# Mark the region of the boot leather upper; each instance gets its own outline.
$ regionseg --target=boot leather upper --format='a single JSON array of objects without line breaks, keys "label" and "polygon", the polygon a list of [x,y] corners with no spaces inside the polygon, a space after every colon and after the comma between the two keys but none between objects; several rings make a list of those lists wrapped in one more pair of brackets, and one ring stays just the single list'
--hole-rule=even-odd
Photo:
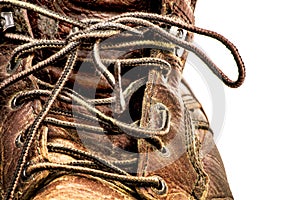
[{"label": "boot leather upper", "polygon": [[[137,170],[133,174],[141,177],[158,176],[165,181],[166,191],[162,194],[150,187],[131,187],[124,183],[81,173],[74,173],[66,171],[60,171],[44,170],[34,173],[29,176],[25,174],[18,186],[18,190],[15,199],[233,199],[227,180],[223,164],[217,149],[214,143],[212,133],[198,124],[210,125],[201,105],[194,96],[182,77],[187,53],[185,52],[180,58],[173,54],[159,51],[153,51],[152,56],[170,61],[172,68],[167,80],[159,70],[150,70],[147,74],[147,82],[143,91],[135,97],[140,111],[140,127],[147,128],[159,128],[167,114],[170,119],[169,132],[160,138],[165,147],[163,152],[152,146],[146,138],[136,139],[121,131],[118,135],[106,136],[96,135],[87,131],[85,140],[94,140],[101,144],[93,150],[82,143],[83,138],[75,130],[44,123],[39,130],[39,138],[35,138],[29,157],[29,164],[42,162],[63,163],[77,161],[74,157],[61,153],[50,152],[47,145],[52,144],[65,146],[87,152],[91,152],[108,159],[131,159],[131,154],[123,154],[113,153],[114,149],[121,149],[125,151],[134,151],[138,162],[129,170]],[[1,158],[0,173],[1,179],[0,186],[2,197],[8,189],[20,156],[22,144],[19,140],[20,135],[26,138],[26,131],[42,108],[46,98],[42,97],[30,101],[26,101],[20,105],[12,106],[15,92],[40,88],[34,76],[31,75],[0,92],[0,146]],[[174,17],[189,23],[194,24],[193,10],[196,2],[175,0],[149,1],[97,1],[97,3],[88,1],[47,1],[41,2],[31,0],[31,2],[74,17],[78,17],[81,10],[80,18],[93,17],[105,18],[115,15],[118,7],[120,12],[134,11],[155,12]],[[47,24],[50,20],[33,12],[20,9],[16,9],[17,17],[17,30],[39,38],[50,39],[54,37],[63,38],[71,28],[62,23]],[[97,92],[103,96],[110,96],[112,89],[104,78],[96,79],[90,78],[89,72],[73,72],[69,81],[71,87],[76,79],[82,87],[89,89],[91,85],[97,84]],[[8,61],[13,50],[18,44],[14,41],[7,41],[0,42],[0,81],[10,76],[6,71]],[[62,70],[60,66],[53,65],[44,69],[36,75],[54,84]],[[34,56],[30,55],[21,61],[19,71],[26,69],[32,65]],[[80,111],[81,108],[57,101],[53,107],[72,111],[74,106]],[[98,106],[97,109],[109,116],[113,116],[112,108],[108,106]],[[71,121],[75,119],[59,116],[61,120]],[[187,40],[192,40],[192,34],[188,34]],[[99,10],[87,8],[99,6]],[[103,147],[108,147],[110,153]],[[134,81],[128,78],[127,82]]]}]

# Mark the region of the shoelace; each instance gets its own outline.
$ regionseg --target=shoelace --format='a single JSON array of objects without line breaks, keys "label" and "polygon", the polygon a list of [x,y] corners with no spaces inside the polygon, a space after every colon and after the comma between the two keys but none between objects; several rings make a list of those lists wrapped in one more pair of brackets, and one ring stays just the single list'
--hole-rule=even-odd
[{"label": "shoelace", "polygon": [[[42,109],[24,136],[19,138],[19,143],[22,149],[18,164],[9,188],[4,199],[13,199],[15,195],[17,186],[21,179],[22,175],[29,176],[33,173],[42,170],[67,170],[75,172],[84,173],[136,186],[154,187],[158,191],[165,191],[165,182],[159,177],[139,177],[131,175],[119,167],[137,161],[135,159],[117,162],[109,162],[90,153],[53,144],[47,144],[48,151],[63,153],[79,159],[75,162],[65,163],[54,163],[46,162],[35,164],[28,163],[28,158],[34,139],[40,134],[38,130],[43,122],[73,128],[80,128],[101,133],[105,131],[102,127],[98,127],[85,124],[64,121],[48,116],[50,113],[70,117],[76,115],[84,119],[103,123],[108,125],[112,131],[118,132],[119,128],[132,134],[138,138],[148,138],[150,142],[160,150],[164,152],[164,145],[159,137],[168,133],[170,125],[170,117],[166,111],[162,127],[155,129],[147,129],[139,127],[135,124],[128,124],[108,116],[96,109],[94,105],[116,103],[117,107],[121,113],[128,103],[128,98],[142,85],[146,83],[146,77],[133,81],[123,92],[121,86],[121,79],[120,72],[121,66],[149,66],[159,68],[167,79],[171,68],[170,64],[165,60],[151,57],[145,58],[119,59],[102,59],[99,55],[101,41],[123,32],[136,36],[143,36],[144,32],[136,27],[147,27],[165,39],[159,42],[154,40],[127,41],[112,45],[101,46],[102,49],[118,49],[134,46],[149,47],[161,49],[172,49],[175,45],[194,53],[208,66],[213,73],[227,85],[231,87],[237,87],[241,85],[245,77],[245,70],[243,62],[235,46],[224,37],[217,33],[196,27],[168,17],[155,14],[137,12],[121,14],[104,21],[94,19],[80,21],[29,3],[15,0],[0,0],[0,4],[7,4],[33,11],[51,18],[62,21],[74,26],[73,30],[65,40],[44,40],[11,33],[4,33],[4,37],[25,43],[14,49],[8,68],[12,71],[17,67],[19,58],[36,50],[50,49],[57,49],[57,52],[23,71],[13,74],[0,83],[0,91],[30,75],[56,62],[61,58],[68,57],[60,76],[55,85],[44,82],[36,77],[37,81],[44,89],[38,89],[30,91],[22,91],[15,94],[11,103],[13,107],[19,106],[24,102],[42,96],[48,97],[44,104]],[[98,73],[103,75],[111,86],[118,92],[113,97],[98,99],[88,99],[64,86],[69,77],[78,58],[78,52],[85,42],[91,42],[91,38],[94,42],[90,46],[92,47],[93,57],[92,61],[96,67]],[[239,74],[236,82],[230,79],[199,49],[191,43],[180,39],[160,27],[157,23],[173,26],[195,33],[215,38],[224,44],[231,52],[237,64]],[[91,115],[54,109],[51,105],[57,100],[70,103],[74,102],[87,109]],[[113,75],[107,68],[105,63],[113,64],[115,73]]]}]

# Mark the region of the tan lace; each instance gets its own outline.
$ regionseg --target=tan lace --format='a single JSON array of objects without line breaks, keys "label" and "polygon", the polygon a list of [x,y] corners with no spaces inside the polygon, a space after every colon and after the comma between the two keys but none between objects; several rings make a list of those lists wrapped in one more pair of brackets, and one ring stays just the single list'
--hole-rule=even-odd
[{"label": "tan lace", "polygon": [[[45,89],[37,89],[30,91],[22,91],[15,94],[11,107],[19,106],[26,101],[42,96],[48,97],[44,104],[42,109],[24,136],[20,138],[22,150],[16,169],[9,188],[4,199],[13,199],[22,174],[28,176],[35,172],[43,170],[66,170],[83,173],[136,186],[152,187],[163,190],[164,182],[160,177],[140,177],[134,176],[121,169],[120,166],[127,165],[136,161],[136,159],[117,162],[109,162],[90,153],[53,144],[47,144],[48,151],[57,152],[69,155],[79,160],[68,163],[54,163],[46,162],[35,164],[28,164],[29,152],[32,148],[34,139],[39,135],[39,129],[43,123],[49,123],[70,128],[81,128],[102,134],[105,128],[79,123],[63,121],[47,115],[54,114],[72,117],[76,115],[84,119],[104,123],[110,127],[110,132],[118,132],[120,128],[138,138],[150,138],[149,141],[161,151],[164,147],[160,137],[168,133],[170,125],[170,116],[166,114],[162,127],[155,129],[142,128],[134,124],[128,124],[107,116],[93,106],[98,105],[114,103],[118,105],[120,112],[127,106],[129,99],[133,92],[146,83],[146,77],[134,80],[123,92],[120,85],[121,81],[120,72],[121,66],[149,66],[158,68],[167,79],[171,65],[165,60],[151,57],[124,59],[101,59],[99,55],[99,46],[103,40],[124,32],[133,36],[140,36],[141,40],[126,41],[111,45],[101,46],[101,49],[119,49],[134,46],[148,47],[160,49],[171,49],[176,45],[194,53],[206,64],[213,73],[227,85],[231,87],[237,87],[241,85],[245,77],[245,71],[243,62],[235,46],[225,38],[217,33],[196,27],[162,15],[136,12],[122,14],[106,20],[77,20],[23,1],[9,0],[0,0],[0,4],[6,4],[34,11],[45,16],[71,24],[74,28],[67,38],[63,40],[52,40],[36,39],[22,35],[10,33],[4,33],[5,38],[16,40],[23,44],[14,49],[7,68],[12,72],[18,65],[18,61],[20,57],[38,50],[51,48],[57,50],[53,55],[20,72],[13,74],[0,83],[0,91],[30,75],[56,62],[60,59],[67,57],[66,63],[60,76],[55,85],[44,82],[36,77],[37,81]],[[87,43],[92,47],[93,57],[89,62],[93,62],[98,73],[104,75],[110,85],[118,92],[112,97],[100,99],[87,99],[74,91],[64,86],[69,77],[78,58],[77,54],[82,45]],[[239,75],[235,82],[230,79],[199,49],[191,43],[180,39],[161,28],[158,24],[164,24],[214,38],[222,42],[231,52],[237,64]],[[91,114],[76,113],[52,108],[53,102],[57,100],[69,103],[74,102],[88,110]],[[143,39],[144,32],[139,27],[149,28],[161,37],[162,41]],[[113,64],[118,74],[114,75],[105,67],[105,63]]]}]

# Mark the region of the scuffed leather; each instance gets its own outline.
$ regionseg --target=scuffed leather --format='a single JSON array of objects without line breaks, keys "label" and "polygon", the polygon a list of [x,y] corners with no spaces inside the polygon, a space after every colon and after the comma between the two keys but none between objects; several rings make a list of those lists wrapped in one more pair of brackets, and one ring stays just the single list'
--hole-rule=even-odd
[{"label": "scuffed leather", "polygon": [[[101,141],[101,146],[110,146],[115,145],[123,149],[136,148],[139,154],[139,159],[136,171],[138,176],[158,176],[164,179],[167,185],[168,189],[166,194],[160,195],[150,188],[128,188],[120,183],[98,178],[93,176],[79,173],[43,171],[22,179],[16,198],[21,199],[121,199],[209,199],[233,199],[227,180],[223,164],[213,140],[212,133],[197,127],[197,122],[208,122],[202,107],[182,79],[182,73],[187,53],[180,58],[174,57],[157,52],[156,57],[172,60],[172,70],[166,82],[159,71],[152,70],[148,76],[148,81],[142,99],[137,98],[138,104],[142,109],[141,127],[158,128],[163,115],[168,111],[171,121],[171,126],[168,134],[161,138],[167,148],[168,152],[164,154],[151,146],[146,140],[142,139],[137,141],[123,133],[109,137],[97,136],[97,141]],[[41,109],[44,99],[38,99],[28,102],[13,109],[9,106],[14,94],[19,91],[37,88],[37,84],[32,78],[28,77],[0,92],[0,163],[0,187],[2,197],[7,190],[20,155],[20,149],[16,145],[16,140],[19,135],[24,133]],[[188,23],[194,23],[194,17],[193,13],[195,1],[183,0],[155,0],[151,1],[131,0],[114,0],[85,1],[73,0],[43,1],[29,0],[28,2],[36,3],[69,16],[81,18],[92,17],[103,19],[127,11],[136,11],[153,12],[178,18]],[[36,140],[30,155],[31,162],[48,161],[55,163],[75,161],[72,157],[62,154],[48,152],[45,146],[47,142],[66,146],[89,152],[90,151],[82,142],[76,131],[50,125],[43,125],[41,129],[41,137]],[[32,12],[18,11],[24,18],[22,22],[17,21],[18,30],[24,33],[31,34],[38,38],[52,39],[65,37],[69,32],[71,28],[65,24],[56,22]],[[0,42],[0,82],[9,76],[6,72],[6,65],[12,51],[17,45],[11,41]],[[90,79],[89,74],[77,74],[76,81],[86,88],[92,87],[97,80]],[[45,77],[50,78],[54,83],[62,69],[54,65],[42,71]],[[107,96],[111,89],[107,82],[102,78],[97,88],[104,93],[99,95]],[[102,156],[112,157],[116,159],[120,158],[118,154],[113,152],[109,155],[100,146],[96,151]],[[31,57],[23,60],[20,69],[24,69],[31,65]],[[111,117],[111,109],[103,106],[97,108]],[[54,106],[71,109],[69,105],[56,102]],[[75,72],[70,78],[69,83],[73,83],[75,79]],[[91,134],[87,136],[95,140],[95,135]],[[167,110],[158,106],[161,104],[165,105]],[[188,40],[192,40],[192,35],[188,34]],[[96,9],[88,9],[92,7]]]},{"label": "scuffed leather", "polygon": [[[162,177],[166,182],[168,187],[168,191],[167,195],[163,196],[158,195],[150,189],[141,189],[141,193],[147,198],[152,199],[197,199],[232,198],[232,195],[226,178],[226,174],[219,154],[213,141],[212,133],[197,127],[197,123],[204,122],[208,123],[206,116],[201,105],[195,98],[189,90],[181,81],[180,68],[174,68],[170,76],[168,82],[164,82],[160,73],[154,71],[149,76],[149,81],[145,93],[143,104],[143,109],[145,112],[142,116],[142,123],[143,127],[156,128],[160,126],[155,124],[162,119],[158,119],[160,115],[150,108],[159,103],[166,105],[171,116],[171,125],[170,132],[162,139],[169,152],[168,157],[164,157],[161,152],[153,150],[146,140],[139,141],[139,148],[140,152],[145,153],[140,155],[139,170],[140,176],[149,176],[157,175]],[[194,141],[190,141],[189,137],[193,137]]]}]

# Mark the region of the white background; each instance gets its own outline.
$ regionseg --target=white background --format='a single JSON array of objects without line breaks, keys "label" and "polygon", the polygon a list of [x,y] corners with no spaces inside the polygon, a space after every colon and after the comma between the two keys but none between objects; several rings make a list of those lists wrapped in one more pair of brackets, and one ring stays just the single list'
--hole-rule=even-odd
[{"label": "white background", "polygon": [[[223,159],[232,191],[236,200],[266,200],[299,199],[300,183],[300,164],[299,160],[300,148],[300,98],[298,94],[300,87],[299,75],[300,71],[299,49],[300,45],[300,34],[299,23],[300,17],[299,2],[295,0],[278,1],[262,0],[243,1],[239,0],[199,0],[196,9],[196,24],[201,27],[216,31],[230,39],[238,48],[246,65],[247,75],[244,85],[236,90],[224,87],[226,98],[226,109],[224,125],[217,143]],[[236,70],[231,56],[220,44],[213,45],[206,40],[196,37],[196,41],[224,71],[234,78]],[[212,109],[208,104],[208,111]]]}]

